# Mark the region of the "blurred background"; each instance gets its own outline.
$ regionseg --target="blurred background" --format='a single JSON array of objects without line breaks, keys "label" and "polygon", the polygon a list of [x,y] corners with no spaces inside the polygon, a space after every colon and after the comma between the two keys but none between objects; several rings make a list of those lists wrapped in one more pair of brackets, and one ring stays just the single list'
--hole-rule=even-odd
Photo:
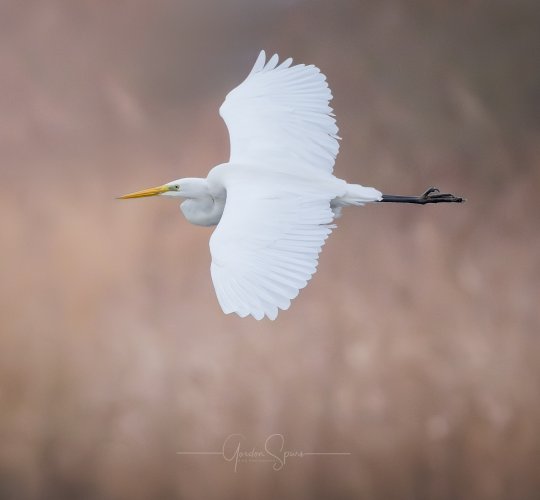
[{"label": "blurred background", "polygon": [[[219,499],[223,498],[366,499],[535,499],[540,497],[540,195],[540,3],[534,0],[369,0],[363,1],[219,0],[1,0],[0,11],[0,499]],[[342,143],[335,174],[395,194],[419,194],[431,184],[469,199],[464,206],[371,206],[346,212],[321,255],[319,271],[291,308],[272,323],[223,315],[214,296],[209,270],[208,229],[189,225],[169,198],[117,202],[114,196],[186,176],[205,176],[209,168],[228,159],[228,133],[217,112],[226,93],[244,79],[261,49],[320,67],[331,84]],[[243,434],[242,449],[261,449],[270,433],[283,434],[286,449],[323,452],[342,451],[352,455],[291,458],[279,473],[267,463],[241,463],[237,471],[220,456],[176,455],[177,451],[219,451],[229,434]]]}]

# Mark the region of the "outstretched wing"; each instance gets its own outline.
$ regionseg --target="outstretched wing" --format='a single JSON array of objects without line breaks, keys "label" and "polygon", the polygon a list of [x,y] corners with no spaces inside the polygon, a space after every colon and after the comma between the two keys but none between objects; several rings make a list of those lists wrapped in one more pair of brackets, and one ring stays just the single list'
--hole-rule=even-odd
[{"label": "outstretched wing", "polygon": [[230,163],[277,169],[289,168],[299,172],[305,169],[316,169],[323,172],[332,172],[339,145],[337,139],[338,128],[329,105],[332,96],[325,77],[316,66],[302,64],[291,67],[292,59],[287,59],[278,66],[278,56],[274,55],[266,62],[265,52],[261,51],[253,68],[245,81],[229,93],[220,109],[220,114],[228,127],[230,138]]},{"label": "outstretched wing", "polygon": [[227,183],[227,201],[221,221],[210,239],[210,248],[212,256],[211,275],[219,302],[225,313],[235,312],[242,317],[250,315],[257,319],[267,318],[276,319],[279,309],[285,310],[315,272],[320,251],[332,228],[333,213],[330,207],[330,200],[342,193],[339,183],[313,183],[303,178],[285,178],[279,173],[267,173],[258,183],[240,174]]}]

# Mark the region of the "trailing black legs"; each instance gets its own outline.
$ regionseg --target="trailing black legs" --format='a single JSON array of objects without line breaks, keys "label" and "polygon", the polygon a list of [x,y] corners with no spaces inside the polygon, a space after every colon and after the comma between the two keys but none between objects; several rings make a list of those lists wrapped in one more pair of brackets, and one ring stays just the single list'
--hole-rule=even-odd
[{"label": "trailing black legs", "polygon": [[465,201],[463,198],[454,196],[454,195],[446,193],[440,193],[439,189],[432,187],[419,196],[412,196],[390,195],[383,194],[380,202],[405,203],[423,204],[434,203],[447,203],[451,202],[456,203],[461,203]]}]

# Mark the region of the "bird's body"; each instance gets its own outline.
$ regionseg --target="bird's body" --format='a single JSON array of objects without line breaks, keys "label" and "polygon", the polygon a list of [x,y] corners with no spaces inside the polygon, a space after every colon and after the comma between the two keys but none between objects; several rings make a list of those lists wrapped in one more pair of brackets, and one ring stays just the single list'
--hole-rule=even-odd
[{"label": "bird's body", "polygon": [[279,309],[286,309],[315,272],[319,253],[326,239],[334,227],[332,223],[339,215],[342,207],[380,201],[406,201],[418,203],[441,201],[462,201],[449,195],[433,195],[431,190],[422,197],[386,197],[377,189],[349,183],[334,176],[333,167],[339,148],[336,124],[329,103],[332,97],[325,78],[315,66],[293,65],[290,58],[279,65],[277,54],[267,61],[263,50],[245,81],[229,93],[219,111],[229,130],[231,149],[229,162],[214,167],[205,179],[194,178],[178,179],[159,187],[130,194],[122,198],[161,195],[183,197],[181,209],[188,222],[203,226],[217,226],[210,240],[212,278],[219,302],[225,313],[235,312],[239,315],[275,319]]},{"label": "bird's body", "polygon": [[278,179],[274,173],[260,172],[254,171],[253,167],[236,164],[224,163],[213,168],[209,173],[206,179],[198,178],[181,179],[185,198],[179,207],[187,220],[194,225],[205,226],[216,226],[220,221],[225,207],[227,196],[227,187],[240,183],[250,182],[263,184],[266,190],[274,191],[270,196],[277,197],[285,190],[278,186],[287,182],[304,190],[309,189],[325,190],[328,194],[324,197],[329,203],[335,217],[339,217],[341,208],[350,205],[359,205],[372,201],[377,201],[381,199],[381,193],[373,188],[367,188],[359,185],[349,184],[331,174],[307,177],[294,175],[295,173],[280,175]]}]

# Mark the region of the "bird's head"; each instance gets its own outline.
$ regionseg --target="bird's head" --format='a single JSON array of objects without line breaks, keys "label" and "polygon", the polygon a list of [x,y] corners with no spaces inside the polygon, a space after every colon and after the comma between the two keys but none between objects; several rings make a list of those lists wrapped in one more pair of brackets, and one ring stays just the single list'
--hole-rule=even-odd
[{"label": "bird's head", "polygon": [[126,199],[146,197],[161,195],[170,196],[185,197],[186,194],[185,189],[189,184],[186,179],[177,179],[179,180],[172,181],[161,186],[141,190],[118,197],[118,199]]}]

